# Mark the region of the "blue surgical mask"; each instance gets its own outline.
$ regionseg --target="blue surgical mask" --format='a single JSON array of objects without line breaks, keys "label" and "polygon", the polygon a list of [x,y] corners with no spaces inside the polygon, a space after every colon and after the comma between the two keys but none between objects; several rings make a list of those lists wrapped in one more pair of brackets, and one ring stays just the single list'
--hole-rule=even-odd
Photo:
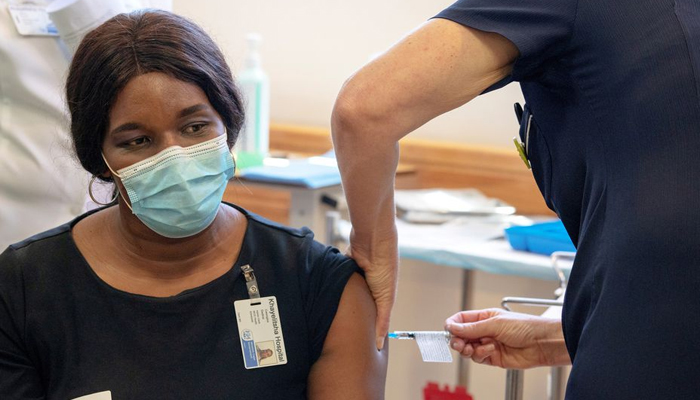
[{"label": "blue surgical mask", "polygon": [[157,233],[168,238],[182,238],[192,236],[206,229],[215,219],[228,181],[233,177],[234,163],[226,141],[225,134],[202,143],[187,147],[174,146],[167,148],[155,155],[137,163],[114,172],[108,165],[113,174],[120,178],[131,203],[130,209],[144,224]]}]

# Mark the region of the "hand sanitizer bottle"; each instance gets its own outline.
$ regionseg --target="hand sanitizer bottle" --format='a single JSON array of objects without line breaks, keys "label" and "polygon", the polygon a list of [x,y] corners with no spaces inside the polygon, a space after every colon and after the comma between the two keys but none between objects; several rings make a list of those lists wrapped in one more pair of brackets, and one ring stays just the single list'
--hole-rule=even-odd
[{"label": "hand sanitizer bottle", "polygon": [[264,158],[268,155],[269,149],[269,79],[262,69],[259,48],[262,39],[260,35],[252,33],[246,36],[248,44],[248,54],[245,61],[245,68],[238,77],[238,82],[244,94],[246,105],[245,123],[238,141],[236,155],[237,167],[242,169],[251,166],[262,165]]}]

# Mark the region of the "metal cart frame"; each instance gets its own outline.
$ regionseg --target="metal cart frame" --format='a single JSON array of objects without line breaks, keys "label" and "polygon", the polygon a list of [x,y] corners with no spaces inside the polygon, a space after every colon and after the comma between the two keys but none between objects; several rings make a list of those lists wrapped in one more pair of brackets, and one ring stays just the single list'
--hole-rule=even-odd
[{"label": "metal cart frame", "polygon": [[[510,305],[515,304],[526,306],[549,307],[559,307],[563,306],[563,297],[566,289],[567,281],[566,277],[559,264],[561,260],[571,260],[575,257],[575,253],[571,252],[555,252],[551,255],[552,261],[552,267],[556,272],[560,282],[560,286],[555,290],[554,295],[555,299],[547,299],[516,297],[505,297],[501,302],[502,308],[511,311]],[[523,390],[524,370],[514,369],[508,369],[506,373],[506,387],[505,400],[522,400],[523,396]],[[548,382],[548,400],[562,400],[561,393],[566,384],[564,381],[564,368],[559,366],[551,367]]]}]

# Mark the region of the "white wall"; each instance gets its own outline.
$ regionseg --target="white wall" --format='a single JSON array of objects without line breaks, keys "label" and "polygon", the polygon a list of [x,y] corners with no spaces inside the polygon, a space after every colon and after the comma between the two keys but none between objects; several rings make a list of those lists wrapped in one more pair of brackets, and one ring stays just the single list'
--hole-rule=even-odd
[{"label": "white wall", "polygon": [[[254,31],[260,33],[264,39],[262,50],[264,68],[271,78],[271,119],[276,122],[301,124],[328,127],[333,102],[344,80],[377,53],[383,52],[404,35],[450,4],[452,0],[240,0],[226,1],[204,0],[174,0],[174,11],[192,19],[204,27],[220,45],[234,71],[240,71],[245,54],[245,34]],[[445,115],[419,129],[411,136],[450,141],[457,141],[511,148],[517,127],[512,105],[516,101],[522,101],[519,87],[514,83],[499,91],[479,98],[468,105]]]}]

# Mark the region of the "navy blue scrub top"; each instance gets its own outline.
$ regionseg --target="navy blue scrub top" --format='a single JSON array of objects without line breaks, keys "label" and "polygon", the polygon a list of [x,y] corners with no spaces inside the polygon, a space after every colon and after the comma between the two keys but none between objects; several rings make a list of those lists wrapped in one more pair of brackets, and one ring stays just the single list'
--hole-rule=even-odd
[{"label": "navy blue scrub top", "polygon": [[437,16],[480,30],[499,33],[514,43],[520,51],[509,80],[520,82],[527,104],[520,131],[524,142],[525,124],[532,115],[527,151],[538,185],[548,204],[563,221],[578,250],[565,301],[563,327],[573,366],[567,389],[567,399],[700,399],[700,0],[460,0]]}]

